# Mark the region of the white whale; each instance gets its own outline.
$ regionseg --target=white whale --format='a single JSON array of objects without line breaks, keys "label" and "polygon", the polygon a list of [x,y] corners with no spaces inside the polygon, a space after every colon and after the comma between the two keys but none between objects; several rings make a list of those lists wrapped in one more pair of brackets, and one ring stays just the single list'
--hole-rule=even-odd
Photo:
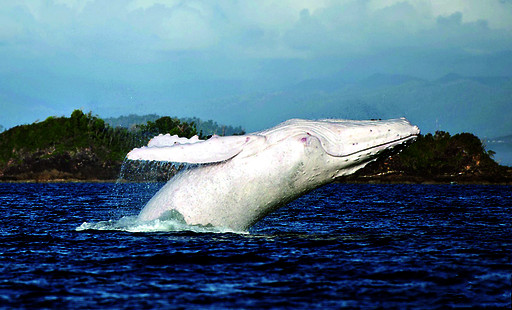
[{"label": "white whale", "polygon": [[197,167],[183,171],[168,181],[146,205],[137,217],[141,220],[147,221],[163,217],[170,212],[179,212],[188,225],[209,225],[240,231],[246,230],[266,215],[283,205],[320,186],[331,182],[337,177],[351,174],[376,158],[381,152],[413,139],[420,133],[418,127],[411,125],[405,118],[381,121],[323,120],[316,121],[296,119],[289,120],[270,129],[242,136],[219,137],[215,136],[205,141],[196,138],[185,140],[176,136],[162,135],[154,138],[147,147],[133,149],[126,157],[131,160],[161,161],[198,164]]}]

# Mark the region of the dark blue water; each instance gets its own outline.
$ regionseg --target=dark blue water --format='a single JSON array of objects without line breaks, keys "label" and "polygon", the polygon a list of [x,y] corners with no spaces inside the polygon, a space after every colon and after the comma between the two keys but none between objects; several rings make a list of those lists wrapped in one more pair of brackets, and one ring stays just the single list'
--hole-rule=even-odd
[{"label": "dark blue water", "polygon": [[142,203],[154,190],[134,184],[0,184],[0,204],[2,219],[0,226],[0,308],[93,308],[110,309],[175,308],[337,308],[403,308],[442,309],[449,307],[511,308],[512,242],[512,188],[508,186],[389,185],[357,185],[333,184],[314,191],[266,218],[247,233],[214,232],[191,228],[188,232],[167,223],[144,227],[134,223],[132,215],[136,214]]}]

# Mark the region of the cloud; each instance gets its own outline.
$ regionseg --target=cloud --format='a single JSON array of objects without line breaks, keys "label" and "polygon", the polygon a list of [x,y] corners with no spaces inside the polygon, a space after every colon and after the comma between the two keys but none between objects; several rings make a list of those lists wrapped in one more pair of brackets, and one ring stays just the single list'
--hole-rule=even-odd
[{"label": "cloud", "polygon": [[[274,89],[303,80],[341,72],[346,76],[359,77],[378,72],[387,72],[434,77],[453,71],[465,74],[495,75],[509,72],[507,64],[487,66],[486,58],[512,49],[512,1],[508,0],[264,0],[256,1],[204,0],[0,0],[0,77],[3,94],[0,105],[13,105],[30,102],[49,111],[68,111],[71,104],[98,107],[113,107],[121,102],[136,101],[152,112],[171,102],[176,113],[190,109],[192,100],[200,109],[210,93],[206,81],[238,81],[234,85],[242,85],[251,91]],[[194,99],[182,100],[186,93],[194,92]],[[181,82],[193,83],[180,88]],[[479,65],[474,64],[475,57],[479,58]]]},{"label": "cloud", "polygon": [[[467,36],[469,31],[478,30],[479,38],[488,36],[491,42],[487,42],[485,49],[501,49],[510,42],[510,35],[506,38],[505,31],[512,30],[512,3],[508,1],[493,0],[484,2],[475,0],[434,1],[418,0],[357,1],[353,0],[335,1],[260,1],[256,2],[210,1],[114,0],[110,1],[78,0],[70,1],[50,0],[46,1],[24,1],[13,4],[9,2],[0,9],[0,39],[5,45],[23,41],[31,46],[36,45],[39,51],[54,50],[80,55],[88,50],[96,56],[135,54],[137,58],[143,53],[157,53],[163,51],[201,51],[239,57],[314,57],[328,55],[342,55],[368,53],[403,45],[420,45],[426,35],[431,43],[434,37],[431,33],[436,32],[439,44],[446,44],[454,35]],[[496,37],[505,40],[506,44],[497,44]],[[123,54],[118,50],[128,50],[133,52]]]},{"label": "cloud", "polygon": [[512,37],[506,28],[492,29],[493,22],[485,19],[471,19],[467,20],[462,12],[456,11],[447,15],[434,15],[434,12],[452,12],[451,7],[431,7],[426,4],[420,6],[418,2],[404,2],[388,1],[387,5],[376,6],[371,2],[358,1],[332,5],[319,10],[312,14],[306,10],[301,13],[296,23],[283,38],[292,48],[308,50],[312,56],[336,54],[340,56],[374,54],[391,49],[413,47],[417,49],[439,48],[444,49],[480,49],[495,52],[511,48]]}]

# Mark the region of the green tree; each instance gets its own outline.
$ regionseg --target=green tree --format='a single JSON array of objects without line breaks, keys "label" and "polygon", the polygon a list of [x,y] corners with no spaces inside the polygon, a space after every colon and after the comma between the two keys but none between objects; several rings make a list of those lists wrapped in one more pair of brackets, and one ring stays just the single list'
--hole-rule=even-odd
[{"label": "green tree", "polygon": [[197,132],[194,123],[183,122],[176,118],[172,118],[167,116],[165,116],[153,121],[148,121],[146,125],[139,125],[137,129],[147,136],[152,136],[160,134],[167,134],[176,135],[189,138],[197,134]]},{"label": "green tree", "polygon": [[390,159],[379,162],[378,170],[401,171],[408,175],[427,176],[477,174],[483,171],[497,171],[499,165],[491,158],[492,151],[487,152],[484,147],[480,139],[474,135],[469,133],[462,133],[451,136],[448,132],[438,131],[433,135],[431,134],[421,135],[411,144],[404,149],[401,153],[393,155]]}]

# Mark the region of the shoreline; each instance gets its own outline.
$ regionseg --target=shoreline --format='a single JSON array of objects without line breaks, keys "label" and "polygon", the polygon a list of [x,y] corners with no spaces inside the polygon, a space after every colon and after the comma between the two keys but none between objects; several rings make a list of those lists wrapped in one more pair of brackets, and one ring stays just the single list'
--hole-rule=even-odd
[{"label": "shoreline", "polygon": [[512,185],[512,176],[506,175],[460,175],[458,176],[448,175],[422,176],[387,174],[380,175],[354,175],[338,178],[335,182],[344,183],[375,184],[437,184],[460,185],[503,185],[508,186]]},{"label": "shoreline", "polygon": [[25,180],[0,180],[0,183],[126,183],[125,181],[121,182],[117,179],[113,180],[106,180],[92,179],[88,180],[80,179],[59,179],[43,180],[31,179],[27,179]]},{"label": "shoreline", "polygon": [[391,184],[414,185],[483,185],[488,186],[492,185],[501,186],[512,186],[512,181],[502,182],[478,181],[437,181],[433,180],[413,181],[406,180],[396,181],[389,181],[371,180],[367,181],[353,180],[348,181],[336,181],[332,183],[349,184],[367,184],[384,185]]},{"label": "shoreline", "polygon": [[[371,177],[360,177],[362,176],[354,178],[342,178],[334,180],[332,183],[347,184],[384,184],[399,184],[408,185],[412,184],[421,185],[487,185],[512,186],[512,180],[501,181],[477,180],[452,179],[452,180],[437,178],[402,177],[400,178],[387,179]],[[167,182],[165,181],[158,181],[144,182],[130,181],[118,179],[107,179],[103,180],[99,179],[58,179],[44,180],[29,179],[25,180],[0,180],[0,184],[8,184],[21,183],[33,184],[40,183],[44,184],[61,183],[140,183],[156,183]]]}]

